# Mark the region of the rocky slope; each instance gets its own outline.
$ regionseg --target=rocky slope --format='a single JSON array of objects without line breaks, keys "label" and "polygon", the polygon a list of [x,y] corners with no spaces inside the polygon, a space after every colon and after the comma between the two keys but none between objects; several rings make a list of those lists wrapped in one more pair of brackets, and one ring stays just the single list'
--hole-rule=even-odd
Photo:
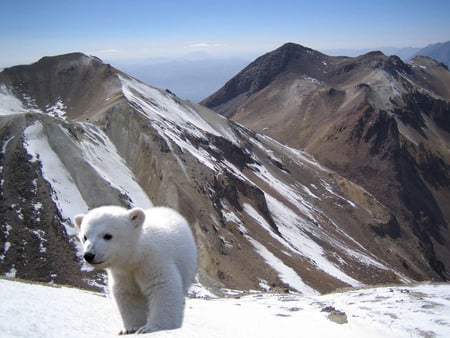
[{"label": "rocky slope", "polygon": [[[258,132],[262,132],[282,143],[298,149],[302,149],[313,155],[317,160],[368,191],[392,213],[392,223],[380,231],[380,235],[393,237],[396,242],[409,242],[410,250],[424,256],[429,263],[430,268],[442,278],[448,278],[450,241],[449,223],[450,217],[450,142],[450,73],[445,65],[424,57],[417,57],[408,64],[403,63],[397,56],[387,56],[379,52],[372,52],[355,58],[343,57],[331,57],[299,45],[287,44],[278,49],[260,57],[229,81],[216,93],[204,100],[203,104]],[[410,264],[405,261],[404,266],[409,269]]]},{"label": "rocky slope", "polygon": [[[178,209],[190,221],[199,249],[199,280],[216,291],[222,288],[277,290],[287,288],[310,294],[329,291],[344,286],[429,279],[445,280],[445,272],[432,244],[423,244],[412,230],[404,226],[387,203],[358,184],[358,176],[352,181],[323,166],[305,152],[286,146],[269,137],[252,131],[223,117],[204,107],[180,99],[167,90],[163,91],[141,83],[95,58],[80,54],[46,57],[31,65],[8,68],[0,73],[0,209],[0,272],[9,276],[88,287],[98,287],[104,283],[103,275],[88,270],[81,262],[71,216],[103,204],[146,207],[153,205],[167,205]],[[368,132],[363,125],[357,140],[363,144]],[[440,238],[444,225],[435,226],[434,237]],[[335,96],[338,103],[341,91],[321,94]],[[431,168],[441,173],[440,161]],[[387,115],[381,122],[394,124]],[[264,81],[253,89],[264,90]],[[268,72],[267,79],[272,79],[275,73]],[[316,86],[314,81],[302,78]],[[429,205],[436,207],[430,198]],[[397,133],[393,125],[391,133]]]}]

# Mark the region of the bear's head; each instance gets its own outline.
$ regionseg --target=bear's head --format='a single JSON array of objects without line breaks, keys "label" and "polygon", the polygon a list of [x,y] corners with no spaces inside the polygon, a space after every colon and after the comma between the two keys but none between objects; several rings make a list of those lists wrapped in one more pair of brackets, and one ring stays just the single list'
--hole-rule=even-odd
[{"label": "bear's head", "polygon": [[113,206],[103,206],[92,210],[83,216],[82,214],[74,216],[74,223],[79,230],[79,238],[83,245],[83,250],[84,260],[96,269],[112,268],[116,266],[126,265],[130,263],[145,219],[145,214],[143,210],[138,208],[128,210],[121,207]]}]

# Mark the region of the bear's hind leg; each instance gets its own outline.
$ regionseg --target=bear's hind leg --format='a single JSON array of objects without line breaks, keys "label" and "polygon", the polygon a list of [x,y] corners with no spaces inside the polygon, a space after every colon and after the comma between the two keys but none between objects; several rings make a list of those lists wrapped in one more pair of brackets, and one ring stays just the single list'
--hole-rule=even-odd
[{"label": "bear's hind leg", "polygon": [[148,298],[148,312],[147,323],[138,329],[136,333],[147,333],[162,330],[168,330],[180,328],[182,324],[185,302],[185,297],[181,279],[179,276],[169,279],[145,292],[144,293]]}]

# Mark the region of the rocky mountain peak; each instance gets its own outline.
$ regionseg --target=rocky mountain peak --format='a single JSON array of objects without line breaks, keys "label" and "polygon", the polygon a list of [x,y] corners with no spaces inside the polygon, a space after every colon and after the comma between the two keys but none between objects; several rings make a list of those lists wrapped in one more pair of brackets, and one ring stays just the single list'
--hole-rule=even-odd
[{"label": "rocky mountain peak", "polygon": [[80,53],[72,53],[57,56],[45,57],[32,64],[16,66],[4,69],[0,74],[0,81],[9,86],[13,94],[20,98],[25,109],[36,109],[42,111],[49,111],[51,107],[59,106],[64,107],[65,114],[73,118],[81,118],[83,114],[94,115],[91,113],[105,109],[111,104],[111,100],[120,95],[120,84],[116,76],[117,71],[109,65],[103,63],[100,59]]},{"label": "rocky mountain peak", "polygon": [[41,64],[46,63],[50,65],[55,65],[59,63],[65,63],[65,64],[73,62],[76,63],[82,63],[94,61],[99,63],[103,63],[102,60],[94,56],[89,56],[83,53],[77,52],[72,52],[74,53],[69,53],[60,55],[52,56],[45,56],[38,60],[35,64]]},{"label": "rocky mountain peak", "polygon": [[[323,60],[324,55],[307,47],[292,43],[287,43],[277,49],[258,58],[251,63],[224,85],[224,87],[200,103],[208,107],[218,107],[224,103],[229,101],[233,98],[238,98],[242,96],[249,96],[261,90],[276,79],[279,76],[284,73],[296,71],[306,71],[312,68]],[[229,116],[231,112],[223,112],[224,116]]]}]

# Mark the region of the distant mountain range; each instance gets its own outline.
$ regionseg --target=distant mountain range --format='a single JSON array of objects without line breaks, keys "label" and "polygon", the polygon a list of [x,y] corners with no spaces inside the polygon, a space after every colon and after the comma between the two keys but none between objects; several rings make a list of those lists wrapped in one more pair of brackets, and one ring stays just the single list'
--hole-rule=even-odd
[{"label": "distant mountain range", "polygon": [[422,56],[426,56],[430,57],[447,65],[447,67],[450,67],[450,41],[447,41],[447,42],[432,44],[416,52],[415,55],[417,56],[421,55]]},{"label": "distant mountain range", "polygon": [[254,61],[204,103],[221,113],[182,99],[169,90],[149,86],[96,58],[77,53],[44,58],[31,65],[10,67],[0,72],[0,273],[8,276],[91,288],[104,286],[104,275],[87,269],[82,263],[71,219],[73,215],[104,204],[147,207],[154,205],[167,205],[180,211],[190,221],[199,249],[199,281],[218,294],[223,287],[245,290],[254,289],[277,291],[294,290],[307,294],[328,292],[342,287],[384,283],[402,283],[418,280],[448,280],[449,262],[449,117],[449,73],[442,65],[428,58],[417,58],[409,64],[377,52],[354,58],[328,56],[296,44],[287,44]]},{"label": "distant mountain range", "polygon": [[392,47],[378,47],[376,48],[352,49],[347,49],[343,48],[339,49],[326,49],[320,50],[322,53],[333,56],[347,56],[354,57],[369,53],[369,52],[377,50],[382,52],[386,55],[395,55],[401,58],[402,60],[407,61],[417,55],[417,53],[423,48],[411,47],[404,47],[400,48]]},{"label": "distant mountain range", "polygon": [[[160,88],[165,88],[169,89],[180,97],[197,103],[218,89],[228,80],[250,63],[257,55],[237,58],[220,58],[205,54],[202,55],[188,56],[176,59],[151,59],[139,61],[115,62],[114,65],[126,73],[135,77],[146,83],[151,84]],[[431,57],[450,66],[449,59],[450,55],[449,50],[450,41],[446,43],[431,45],[423,49],[410,47],[402,48],[387,47],[378,49],[387,55],[396,55],[406,62],[418,55],[422,55]],[[329,55],[342,56],[359,56],[374,50],[372,49],[334,49],[332,50],[323,50],[322,52]],[[431,54],[427,51],[433,46],[432,50],[441,50]]]},{"label": "distant mountain range", "polygon": [[[386,47],[376,48],[375,50],[379,50],[386,55],[395,55],[399,57],[406,62],[412,59],[416,56],[427,56],[445,64],[450,68],[450,41],[445,42],[432,44],[422,48],[412,47],[394,48],[396,47]],[[369,49],[327,49],[322,51],[326,54],[337,56],[351,56],[353,57],[362,55],[373,51],[374,49]]]}]

